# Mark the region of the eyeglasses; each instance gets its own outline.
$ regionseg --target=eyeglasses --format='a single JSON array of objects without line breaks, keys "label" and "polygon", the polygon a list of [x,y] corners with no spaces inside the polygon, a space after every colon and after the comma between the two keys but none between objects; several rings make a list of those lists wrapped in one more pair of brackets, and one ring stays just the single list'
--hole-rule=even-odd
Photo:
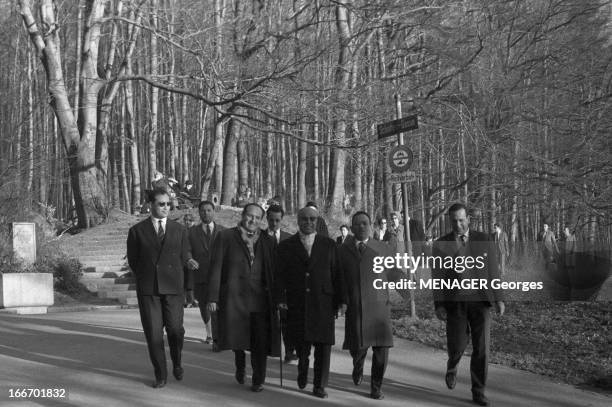
[{"label": "eyeglasses", "polygon": [[168,207],[170,206],[170,202],[156,202],[157,206],[162,207]]}]

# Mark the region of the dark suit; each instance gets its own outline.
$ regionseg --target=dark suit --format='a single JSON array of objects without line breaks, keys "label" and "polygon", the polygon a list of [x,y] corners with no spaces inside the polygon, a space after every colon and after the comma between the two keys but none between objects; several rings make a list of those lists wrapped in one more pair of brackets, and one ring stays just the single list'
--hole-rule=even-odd
[{"label": "dark suit", "polygon": [[262,233],[264,233],[270,237],[273,241],[275,243],[274,247],[276,248],[280,242],[281,242],[292,236],[291,234],[282,230],[280,230],[280,237],[279,241],[276,241],[273,237],[269,235],[269,233],[267,229],[263,230],[262,228]]},{"label": "dark suit", "polygon": [[[282,310],[280,312],[280,319],[282,334],[283,342],[285,349],[285,355],[292,355],[295,351],[295,347],[289,339],[288,335],[288,330],[287,315],[286,311]],[[268,234],[268,235],[274,244],[275,256],[278,245],[283,241],[287,239],[292,236],[290,233],[280,230],[279,242],[275,237],[270,235],[269,234],[268,230],[262,230],[262,233]]]},{"label": "dark suit", "polygon": [[349,234],[346,236],[347,237],[343,239],[342,235],[341,235],[336,238],[336,242],[338,246],[342,245],[345,241],[350,240],[351,237],[353,237],[353,235]]},{"label": "dark suit", "polygon": [[467,291],[462,289],[452,289],[434,290],[434,300],[436,308],[440,306],[445,308],[447,315],[446,323],[448,355],[447,372],[456,373],[457,367],[467,345],[470,332],[473,346],[470,367],[473,394],[484,394],[487,374],[490,339],[490,307],[497,301],[502,301],[502,292],[491,288],[491,280],[501,278],[496,257],[496,249],[487,234],[469,229],[466,245],[456,241],[454,233],[447,234],[434,242],[433,255],[443,258],[448,257],[469,256],[477,258],[481,255],[484,260],[484,268],[480,269],[474,268],[459,273],[451,268],[432,268],[432,278],[437,279],[460,280],[474,278],[487,279],[487,287],[483,289]]},{"label": "dark suit", "polygon": [[272,297],[272,289],[274,282],[274,270],[273,239],[261,232],[254,248],[255,256],[251,264],[249,251],[241,235],[239,227],[234,227],[220,232],[213,243],[211,263],[208,282],[208,303],[218,303],[218,324],[217,341],[220,350],[234,350],[235,354],[236,369],[243,372],[245,367],[244,350],[250,350],[254,386],[265,382],[267,355],[279,355],[280,348],[278,328],[278,323]]},{"label": "dark suit", "polygon": [[190,257],[187,231],[182,225],[169,219],[166,222],[164,239],[160,243],[150,217],[130,228],[127,241],[127,256],[129,265],[135,276],[140,315],[150,356],[157,380],[166,380],[167,375],[163,336],[164,326],[168,337],[171,358],[175,367],[180,366],[184,335],[183,316],[184,290],[191,286],[190,275],[184,271],[187,261]]},{"label": "dark suit", "polygon": [[353,365],[355,370],[362,374],[364,363],[368,348],[372,346],[373,354],[371,376],[371,384],[372,392],[380,391],[388,359],[389,347],[393,347],[393,339],[392,326],[390,319],[391,307],[388,289],[375,289],[373,283],[377,278],[383,281],[398,280],[402,274],[396,269],[387,270],[381,274],[373,273],[374,256],[395,256],[389,246],[382,242],[369,239],[363,253],[359,252],[354,238],[352,235],[339,249],[339,262],[347,294],[347,306],[343,349],[348,349],[353,357]]},{"label": "dark suit", "polygon": [[393,229],[387,229],[384,234],[381,240],[380,235],[380,230],[376,230],[374,233],[374,240],[387,242],[392,251],[396,251],[397,249],[397,245],[398,239],[396,234]]},{"label": "dark suit", "polygon": [[335,315],[339,305],[345,303],[342,278],[338,268],[337,246],[332,239],[316,234],[310,256],[301,241],[299,233],[280,243],[277,251],[278,259],[277,296],[278,302],[287,304],[288,339],[295,345],[298,353],[298,380],[306,381],[311,347],[315,346],[314,386],[320,388],[326,387],[329,375],[331,347],[335,340]]},{"label": "dark suit", "polygon": [[192,280],[194,287],[194,296],[198,301],[201,317],[206,324],[212,318],[207,308],[207,298],[206,300],[208,275],[210,267],[210,262],[212,243],[218,235],[220,231],[225,230],[225,227],[215,223],[211,236],[207,236],[203,228],[203,224],[193,225],[188,231],[192,257],[199,263],[199,269],[191,272],[193,276]]}]

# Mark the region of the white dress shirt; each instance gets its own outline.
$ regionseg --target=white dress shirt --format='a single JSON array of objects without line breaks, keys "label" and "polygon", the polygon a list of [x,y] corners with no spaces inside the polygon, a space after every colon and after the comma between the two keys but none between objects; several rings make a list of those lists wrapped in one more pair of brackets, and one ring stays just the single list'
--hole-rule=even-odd
[{"label": "white dress shirt", "polygon": [[156,234],[158,234],[159,223],[161,220],[164,233],[167,231],[166,224],[167,218],[163,218],[159,219],[152,216],[151,217],[151,218]]}]

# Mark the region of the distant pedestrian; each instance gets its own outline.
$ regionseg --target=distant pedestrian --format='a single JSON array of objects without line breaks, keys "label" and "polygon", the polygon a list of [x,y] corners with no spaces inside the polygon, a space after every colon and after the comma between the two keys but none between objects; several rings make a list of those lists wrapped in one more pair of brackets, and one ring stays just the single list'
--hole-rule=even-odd
[{"label": "distant pedestrian", "polygon": [[506,232],[502,230],[500,223],[494,223],[494,230],[491,237],[495,244],[497,259],[501,275],[504,276],[506,272],[506,263],[510,253],[509,246],[509,241]]},{"label": "distant pedestrian", "polygon": [[350,235],[349,234],[349,227],[346,225],[341,225],[340,228],[341,235],[336,238],[336,242],[338,245],[339,246],[343,244],[347,239]]},{"label": "distant pedestrian", "polygon": [[211,251],[214,240],[225,227],[214,222],[215,214],[215,205],[210,201],[203,201],[199,203],[198,209],[201,223],[193,226],[189,230],[189,240],[193,258],[199,263],[193,272],[194,295],[198,303],[201,317],[205,327],[205,334],[202,341],[207,344],[213,344],[215,336],[214,331],[215,322],[212,317],[207,307],[208,280],[210,271]]},{"label": "distant pedestrian", "polygon": [[291,234],[282,230],[281,227],[281,223],[284,216],[284,212],[283,208],[279,205],[272,205],[267,209],[266,214],[266,218],[268,227],[265,232],[274,239],[275,247],[281,242],[291,236]]},{"label": "distant pedestrian", "polygon": [[[416,219],[412,219],[409,215],[404,217],[403,223],[400,220],[400,215],[396,212],[391,213],[391,220],[392,222],[391,229],[395,234],[398,241],[404,241],[404,228],[403,224],[407,221],[409,226],[410,237],[413,255],[420,255],[423,250],[425,239],[425,235],[421,221]],[[401,214],[404,214],[403,210]]]},{"label": "distant pedestrian", "polygon": [[543,226],[543,230],[540,234],[538,240],[541,241],[541,248],[543,256],[548,268],[550,268],[552,264],[556,263],[556,259],[557,259],[559,255],[559,251],[555,235],[550,229],[548,224],[544,222]]},{"label": "distant pedestrian", "polygon": [[[275,253],[279,244],[291,236],[292,235],[282,230],[281,229],[281,223],[284,216],[284,211],[282,207],[278,205],[271,205],[266,212],[266,216],[268,227],[265,233],[273,240]],[[285,351],[285,356],[284,361],[288,363],[297,360],[297,356],[295,350],[295,345],[289,340],[287,315],[286,310],[281,310],[280,315],[282,334]]]},{"label": "distant pedestrian", "polygon": [[378,229],[374,231],[374,237],[373,235],[374,240],[382,241],[387,243],[391,247],[392,251],[397,251],[397,237],[394,230],[388,227],[388,223],[386,217],[379,217],[377,222],[378,226]]},{"label": "distant pedestrian", "polygon": [[195,220],[193,215],[188,213],[183,216],[183,223],[186,228],[189,228],[195,225]]},{"label": "distant pedestrian", "polygon": [[575,235],[567,225],[564,229],[563,250],[562,258],[565,270],[570,271],[575,269],[576,263],[576,253],[577,249],[576,244],[576,239]]}]

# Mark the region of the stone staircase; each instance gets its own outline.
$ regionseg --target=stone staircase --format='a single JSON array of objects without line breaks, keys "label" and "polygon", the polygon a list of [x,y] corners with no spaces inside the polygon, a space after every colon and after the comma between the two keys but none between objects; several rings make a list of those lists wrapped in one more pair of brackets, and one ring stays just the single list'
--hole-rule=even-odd
[{"label": "stone staircase", "polygon": [[[137,302],[135,279],[132,275],[127,264],[127,248],[126,244],[129,227],[150,215],[130,215],[121,212],[110,222],[82,232],[72,236],[63,236],[60,241],[61,248],[68,254],[78,259],[83,266],[84,271],[80,281],[89,291],[97,293],[98,297],[115,299],[122,304],[136,306]],[[180,222],[184,214],[190,213],[196,216],[198,210],[192,209],[171,211],[169,218]]]},{"label": "stone staircase", "polygon": [[112,298],[125,305],[137,305],[135,279],[131,276],[126,257],[126,241],[129,228],[140,219],[134,215],[131,219],[122,219],[122,221],[99,226],[70,237],[62,238],[61,248],[71,255],[79,259],[83,266],[83,274],[80,281],[89,291],[96,293],[101,298]]}]

